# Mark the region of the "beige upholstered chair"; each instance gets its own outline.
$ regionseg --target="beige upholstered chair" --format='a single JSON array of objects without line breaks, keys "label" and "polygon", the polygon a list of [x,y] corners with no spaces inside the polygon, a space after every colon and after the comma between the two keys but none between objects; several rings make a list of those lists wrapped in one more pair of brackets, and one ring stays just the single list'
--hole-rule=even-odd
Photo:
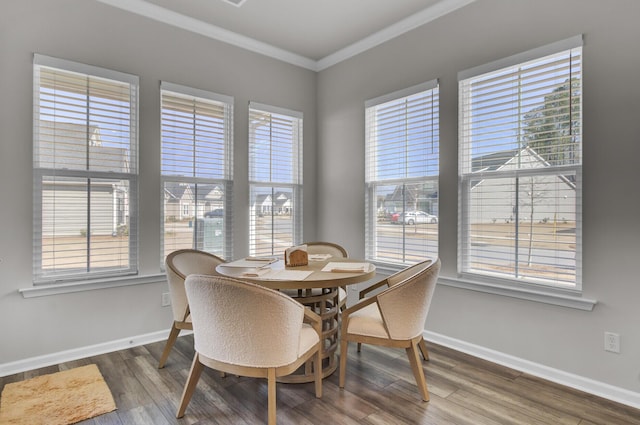
[{"label": "beige upholstered chair", "polygon": [[347,258],[348,254],[345,248],[337,244],[329,242],[306,242],[308,254],[330,254],[334,257],[341,258]]},{"label": "beige upholstered chair", "polygon": [[276,423],[276,378],[291,374],[307,361],[313,359],[316,397],[322,397],[321,338],[321,320],[319,316],[291,298],[277,291],[250,283],[219,276],[189,275],[186,280],[186,291],[192,315],[195,347],[196,352],[180,403],[177,418],[183,417],[204,366],[231,374],[259,378],[268,378],[268,421],[270,425]]},{"label": "beige upholstered chair", "polygon": [[417,385],[423,400],[428,401],[429,397],[424,373],[418,352],[418,346],[422,340],[424,325],[435,288],[440,267],[440,259],[433,262],[429,260],[420,263],[413,268],[415,273],[377,294],[361,300],[356,304],[342,312],[340,369],[339,382],[340,388],[344,388],[346,372],[347,346],[349,341],[391,347],[405,348],[408,356]]},{"label": "beige upholstered chair", "polygon": [[[421,271],[430,264],[430,259],[413,265],[397,272],[378,282],[373,284],[359,292],[359,299],[365,298],[368,294],[379,292],[384,289],[391,287],[403,281],[409,277]],[[429,360],[428,351],[424,339],[422,339],[418,345],[424,360]],[[358,353],[361,349],[361,343],[358,343]]]},{"label": "beige upholstered chair", "polygon": [[184,282],[187,275],[196,274],[216,275],[215,267],[225,261],[215,255],[202,251],[191,249],[181,249],[171,253],[166,257],[165,264],[170,293],[172,310],[174,319],[170,334],[159,362],[159,368],[163,368],[174,344],[181,330],[191,330],[192,326],[187,299],[184,287]]},{"label": "beige upholstered chair", "polygon": [[[336,258],[348,258],[347,250],[343,247],[337,244],[329,242],[306,242],[308,254],[329,254]],[[338,306],[342,311],[346,307],[347,295],[346,287],[343,286],[338,288]]]}]

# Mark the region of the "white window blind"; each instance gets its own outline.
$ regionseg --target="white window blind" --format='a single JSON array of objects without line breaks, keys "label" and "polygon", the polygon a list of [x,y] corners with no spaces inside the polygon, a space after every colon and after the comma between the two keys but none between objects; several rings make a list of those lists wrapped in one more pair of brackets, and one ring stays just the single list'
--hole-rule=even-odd
[{"label": "white window blind", "polygon": [[271,106],[251,102],[249,110],[249,154],[250,212],[250,255],[280,255],[287,248],[302,241],[302,143],[303,117],[301,113]]},{"label": "white window blind", "polygon": [[439,138],[439,96],[438,81],[429,82],[365,102],[365,126],[366,148],[365,159],[366,179],[366,258],[377,262],[403,265],[416,263],[428,257],[438,256],[438,214]]},{"label": "white window blind", "polygon": [[162,81],[161,92],[161,113],[162,141],[161,158],[163,201],[162,242],[162,263],[170,252],[180,249],[191,248],[207,251],[223,258],[232,258],[232,193],[233,165],[232,161],[233,97],[226,96]]},{"label": "white window blind", "polygon": [[34,284],[137,273],[137,139],[138,77],[104,69],[40,55],[34,55],[34,150],[34,233]]},{"label": "white window blind", "polygon": [[580,289],[581,276],[582,108],[582,40],[579,36],[461,73],[459,77],[459,126],[460,218],[459,270],[462,274],[488,277],[527,284],[539,284],[571,289]]}]

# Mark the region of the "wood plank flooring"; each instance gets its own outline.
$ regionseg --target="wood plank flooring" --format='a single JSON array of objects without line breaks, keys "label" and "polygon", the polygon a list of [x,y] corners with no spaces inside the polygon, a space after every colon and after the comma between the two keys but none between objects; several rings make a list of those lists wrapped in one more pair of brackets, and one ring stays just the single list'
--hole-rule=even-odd
[{"label": "wood plank flooring", "polygon": [[[431,397],[430,403],[421,401],[404,351],[365,346],[360,354],[355,352],[355,344],[350,344],[345,390],[338,389],[338,372],[323,381],[323,399],[314,398],[313,384],[277,384],[277,411],[279,424],[307,425],[312,424],[379,425],[428,424],[490,425],[501,424],[640,425],[640,411],[632,408],[571,389],[436,345],[428,343],[431,361],[423,362]],[[192,336],[188,335],[178,339],[165,368],[158,371],[157,364],[164,346],[163,342],[151,344],[0,378],[0,390],[8,383],[92,363],[98,365],[113,394],[118,410],[83,422],[87,425],[154,425],[257,424],[267,422],[267,381],[234,376],[221,377],[219,373],[205,369],[184,418],[177,420],[175,414],[194,352]]]}]

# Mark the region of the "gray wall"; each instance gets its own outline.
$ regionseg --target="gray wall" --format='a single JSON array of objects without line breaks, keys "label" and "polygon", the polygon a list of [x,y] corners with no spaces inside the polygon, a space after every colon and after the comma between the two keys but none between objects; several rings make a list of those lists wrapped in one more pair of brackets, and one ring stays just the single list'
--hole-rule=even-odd
[{"label": "gray wall", "polygon": [[160,277],[157,283],[26,299],[18,293],[18,289],[32,287],[32,89],[32,56],[37,53],[112,69],[140,76],[140,239],[139,254],[141,275],[160,274],[161,191],[160,186],[160,81],[164,80],[235,97],[234,137],[235,149],[234,211],[235,215],[235,256],[248,255],[248,218],[247,151],[248,104],[250,100],[304,112],[305,189],[304,193],[305,235],[315,238],[315,198],[316,73],[178,29],[90,0],[3,0],[0,9],[0,184],[2,200],[0,210],[0,324],[0,364],[169,329],[171,321],[170,307],[161,308],[161,293],[167,291],[167,283]]},{"label": "gray wall", "polygon": [[[363,220],[364,190],[364,100],[436,78],[440,79],[441,174],[440,179],[440,252],[443,276],[455,277],[457,272],[457,72],[466,69],[579,34],[584,33],[584,257],[584,296],[599,300],[594,310],[588,312],[438,285],[426,325],[427,330],[553,368],[633,391],[640,392],[640,287],[637,273],[640,199],[637,194],[640,121],[640,50],[637,45],[640,38],[640,3],[636,0],[478,0],[462,9],[319,73],[318,86],[318,204],[319,212],[318,232],[323,239],[344,243],[353,255],[363,256],[364,230]],[[612,331],[621,334],[621,354],[614,354],[603,351],[603,331]]]}]

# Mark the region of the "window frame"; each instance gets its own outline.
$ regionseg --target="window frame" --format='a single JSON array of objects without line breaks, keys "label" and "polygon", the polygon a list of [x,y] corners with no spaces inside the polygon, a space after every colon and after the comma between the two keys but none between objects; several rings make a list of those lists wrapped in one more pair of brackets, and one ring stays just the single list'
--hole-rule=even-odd
[{"label": "window frame", "polygon": [[[474,172],[472,168],[473,157],[466,148],[466,137],[471,142],[465,115],[467,110],[463,84],[471,79],[538,61],[542,62],[548,56],[570,52],[574,49],[583,49],[582,34],[543,46],[463,71],[458,74],[459,88],[459,147],[458,151],[459,165],[458,204],[459,208],[458,229],[458,279],[452,286],[468,287],[477,284],[481,287],[491,288],[488,292],[503,294],[511,290],[522,293],[540,293],[556,294],[562,298],[564,295],[581,294],[582,290],[582,209],[581,205],[582,191],[582,82],[582,51],[580,51],[580,93],[579,144],[580,160],[577,164],[563,165],[549,165],[548,167],[499,171],[491,170]],[[504,273],[494,273],[473,271],[469,265],[469,257],[464,254],[470,251],[471,241],[470,231],[471,189],[473,180],[511,178],[518,182],[520,178],[525,178],[548,177],[562,178],[571,174],[574,178],[575,192],[575,284],[569,284],[547,279],[529,277],[519,278],[515,275],[511,277]],[[519,146],[520,154],[529,147]],[[565,305],[565,300],[551,302]],[[517,184],[516,192],[520,190]],[[592,308],[593,304],[586,303]],[[521,225],[516,223],[517,229]]]},{"label": "window frame", "polygon": [[[193,188],[196,198],[192,209],[189,203],[180,203],[178,208],[182,214],[189,215],[193,213],[195,218],[191,224],[193,230],[191,238],[193,242],[191,248],[204,250],[224,258],[231,258],[233,254],[233,136],[234,110],[234,97],[164,81],[161,81],[160,89],[161,135],[161,213],[161,267],[163,271],[166,256],[165,237],[165,204],[164,199],[166,184],[168,183],[188,185]],[[224,153],[223,165],[216,170],[222,173],[222,178],[201,177],[197,175],[197,167],[193,164],[192,175],[187,176],[177,173],[164,173],[162,164],[165,144],[164,126],[165,122],[163,116],[165,94],[203,105],[214,105],[223,108],[223,140],[221,148]],[[203,209],[198,199],[198,187],[204,185],[221,187],[224,193],[222,202],[224,206],[222,233],[222,252],[217,252],[207,248],[204,241],[197,236],[204,235],[204,229],[199,229],[201,222],[197,215],[199,211]],[[193,129],[205,123],[196,120],[196,111],[193,115]],[[194,133],[192,141],[194,157],[196,152],[197,137]]]},{"label": "window frame", "polygon": [[[273,235],[276,229],[275,221],[276,212],[272,210],[268,211],[271,218],[271,253],[258,252],[256,242],[257,232],[255,222],[257,215],[254,199],[260,191],[262,195],[271,196],[272,201],[271,208],[275,205],[274,197],[283,190],[290,191],[292,204],[291,227],[290,231],[291,245],[299,245],[303,239],[303,139],[304,117],[302,112],[251,101],[249,105],[248,136],[248,148],[249,164],[248,171],[249,193],[249,255],[279,255],[285,252],[276,249]],[[278,179],[272,177],[278,173],[271,171],[278,168],[278,164],[271,158],[262,158],[268,162],[271,169],[269,178],[260,178],[256,176],[257,165],[254,164],[261,159],[254,156],[256,140],[255,135],[255,130],[251,130],[253,113],[267,114],[271,117],[278,116],[291,121],[292,143],[291,152],[290,177]],[[273,138],[268,141],[273,150]],[[273,120],[269,125],[273,130]]]},{"label": "window frame", "polygon": [[[423,253],[409,248],[406,242],[406,231],[409,227],[402,221],[402,249],[400,261],[394,261],[388,258],[383,258],[379,253],[377,240],[378,224],[378,210],[376,189],[383,186],[402,186],[403,210],[405,206],[407,186],[414,185],[430,185],[435,188],[437,208],[436,213],[439,209],[439,144],[440,140],[439,129],[439,82],[436,78],[417,85],[409,87],[365,101],[365,254],[365,258],[376,264],[382,269],[394,271],[415,263],[421,258],[438,256],[439,244],[439,235],[436,235],[435,252],[426,249]],[[425,174],[418,176],[407,176],[413,170],[405,159],[403,169],[404,177],[379,177],[380,169],[374,163],[380,157],[375,150],[375,145],[378,141],[376,134],[377,125],[375,112],[377,107],[397,101],[407,101],[412,97],[428,92],[431,97],[431,102],[428,108],[431,112],[424,110],[424,119],[430,121],[431,137],[424,139],[436,147],[436,154],[427,155],[427,162],[435,161],[437,168],[435,175],[429,175],[429,169],[425,169]],[[405,107],[404,118],[416,111],[410,110]],[[435,230],[439,233],[439,223]]]},{"label": "window frame", "polygon": [[[139,142],[138,138],[139,118],[139,76],[99,67],[38,54],[33,55],[33,189],[33,285],[43,287],[50,285],[72,284],[76,282],[94,282],[107,279],[117,279],[138,274],[138,181],[139,177],[138,158]],[[39,148],[41,133],[41,87],[40,75],[43,68],[51,69],[70,78],[84,78],[129,85],[128,104],[130,113],[128,142],[129,146],[127,162],[128,172],[115,172],[111,170],[76,169],[59,166],[49,167],[42,166]],[[43,268],[44,184],[44,180],[51,179],[85,179],[87,183],[87,203],[91,202],[91,194],[93,189],[92,180],[99,180],[109,181],[118,180],[127,182],[128,197],[126,198],[128,215],[127,229],[128,237],[127,243],[128,259],[126,267],[102,268],[93,272],[90,265],[87,272],[56,272],[46,273]],[[90,126],[89,114],[91,110],[88,106],[84,112],[86,120],[83,125]],[[86,256],[92,256],[93,250],[88,240]],[[87,91],[82,93],[89,96]]]}]

